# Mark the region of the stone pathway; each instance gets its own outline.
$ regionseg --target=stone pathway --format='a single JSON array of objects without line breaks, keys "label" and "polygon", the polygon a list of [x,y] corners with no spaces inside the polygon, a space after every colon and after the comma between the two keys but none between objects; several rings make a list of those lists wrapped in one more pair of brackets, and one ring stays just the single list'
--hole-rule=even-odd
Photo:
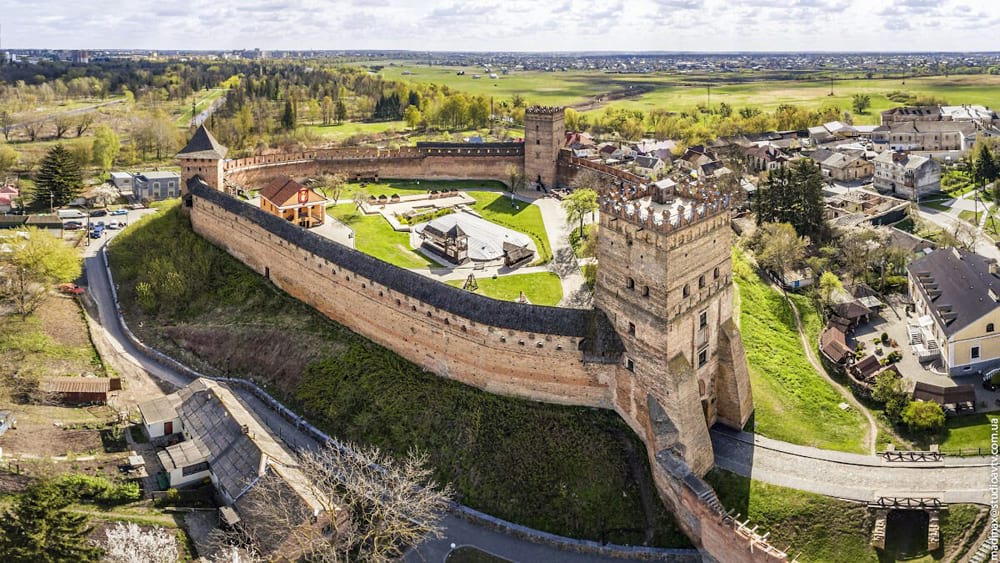
[{"label": "stone pathway", "polygon": [[985,458],[944,458],[942,462],[914,463],[888,462],[877,456],[846,453],[794,445],[757,435],[735,431],[717,426],[711,430],[716,466],[759,481],[854,501],[869,502],[884,496],[929,497],[939,498],[946,503],[967,503],[988,504],[990,500],[989,488],[990,474],[989,460]]},{"label": "stone pathway", "polygon": [[592,304],[592,293],[584,278],[569,240],[569,235],[572,227],[567,224],[565,211],[562,206],[560,201],[554,198],[541,198],[534,201],[535,205],[540,209],[554,259],[549,265],[549,269],[559,275],[563,283],[563,298],[558,306],[576,308],[589,308]]}]

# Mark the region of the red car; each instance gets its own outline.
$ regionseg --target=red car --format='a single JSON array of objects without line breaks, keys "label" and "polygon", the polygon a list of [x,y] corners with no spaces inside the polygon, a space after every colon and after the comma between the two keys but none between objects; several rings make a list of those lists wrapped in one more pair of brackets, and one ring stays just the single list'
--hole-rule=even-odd
[{"label": "red car", "polygon": [[58,286],[57,288],[61,293],[73,295],[78,295],[82,294],[86,291],[73,283],[65,283]]}]

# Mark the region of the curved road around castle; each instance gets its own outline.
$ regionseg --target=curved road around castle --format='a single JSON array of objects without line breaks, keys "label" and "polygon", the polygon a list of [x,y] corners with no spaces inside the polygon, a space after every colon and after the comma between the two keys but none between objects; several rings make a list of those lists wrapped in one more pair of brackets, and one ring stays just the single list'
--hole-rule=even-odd
[{"label": "curved road around castle", "polygon": [[[90,327],[94,340],[103,360],[111,364],[127,381],[152,376],[164,392],[168,393],[191,382],[190,377],[162,365],[138,349],[125,335],[118,318],[118,313],[109,278],[100,253],[106,239],[100,239],[99,243],[93,244],[85,250],[84,277],[88,297],[96,307],[96,318],[91,318]],[[626,559],[568,551],[549,545],[536,543],[482,526],[453,515],[447,515],[443,521],[444,536],[428,540],[407,553],[404,560],[412,562],[444,562],[454,546],[472,546],[515,562],[544,561],[548,562],[593,563]],[[286,423],[281,427],[283,419],[262,406],[254,412],[269,427],[290,444],[300,447],[311,440]],[[241,393],[241,398],[253,401],[253,396]]]}]

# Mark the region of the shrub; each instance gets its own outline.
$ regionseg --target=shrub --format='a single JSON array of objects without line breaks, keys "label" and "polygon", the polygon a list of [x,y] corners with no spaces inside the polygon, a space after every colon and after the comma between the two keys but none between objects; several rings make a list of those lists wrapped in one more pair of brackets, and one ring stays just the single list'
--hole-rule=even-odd
[{"label": "shrub", "polygon": [[902,410],[902,420],[912,432],[923,433],[931,433],[941,429],[944,425],[945,421],[945,416],[941,406],[934,402],[920,401],[912,401]]},{"label": "shrub", "polygon": [[64,495],[75,500],[88,501],[104,504],[122,504],[139,500],[142,496],[137,482],[113,482],[103,477],[80,474],[69,474],[59,478],[56,483]]}]

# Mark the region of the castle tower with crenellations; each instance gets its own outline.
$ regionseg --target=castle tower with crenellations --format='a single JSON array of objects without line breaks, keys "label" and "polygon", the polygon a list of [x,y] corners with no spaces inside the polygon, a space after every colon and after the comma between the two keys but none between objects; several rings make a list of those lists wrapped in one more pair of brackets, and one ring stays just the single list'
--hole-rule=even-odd
[{"label": "castle tower with crenellations", "polygon": [[528,183],[539,183],[548,188],[556,187],[557,181],[557,163],[564,141],[565,131],[563,107],[530,106],[525,110],[524,176]]},{"label": "castle tower with crenellations", "polygon": [[182,195],[186,194],[188,181],[195,176],[199,176],[209,185],[215,189],[222,190],[224,185],[224,179],[223,160],[227,153],[227,148],[219,143],[203,124],[195,132],[187,144],[177,155],[178,160],[181,167],[181,189]]},{"label": "castle tower with crenellations", "polygon": [[733,290],[731,266],[731,231],[727,198],[705,187],[678,186],[659,188],[654,185],[620,182],[602,193],[595,305],[610,318],[625,347],[617,388],[616,406],[625,416],[646,427],[648,443],[656,450],[673,449],[697,474],[704,474],[714,463],[709,427],[717,421],[741,429],[752,413],[750,386],[741,336],[733,320]]}]

